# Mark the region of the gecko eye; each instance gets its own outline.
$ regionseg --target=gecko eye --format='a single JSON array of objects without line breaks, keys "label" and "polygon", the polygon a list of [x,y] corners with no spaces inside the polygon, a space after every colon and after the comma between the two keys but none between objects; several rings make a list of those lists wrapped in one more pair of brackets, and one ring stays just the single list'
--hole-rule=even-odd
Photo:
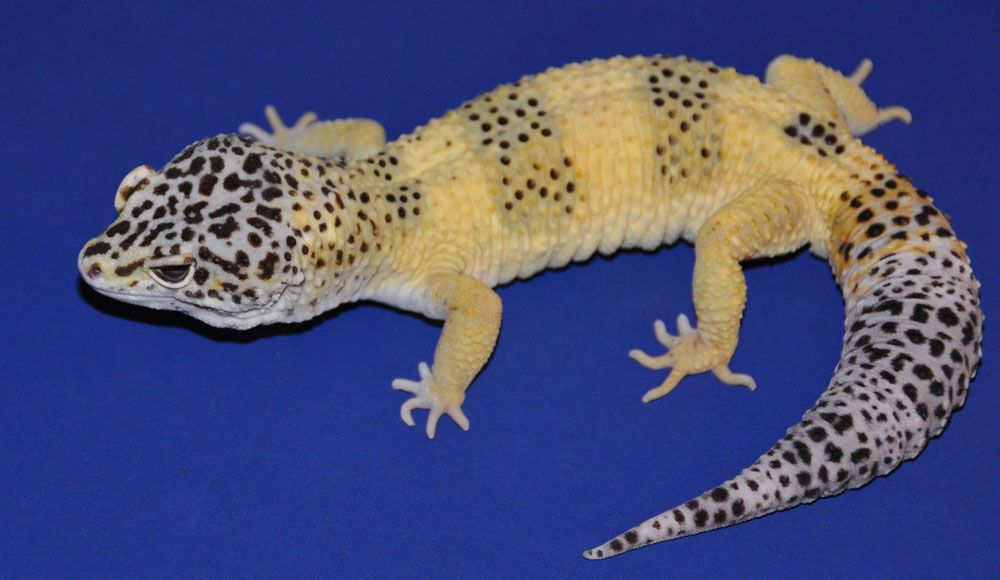
[{"label": "gecko eye", "polygon": [[195,268],[193,262],[182,264],[148,267],[149,275],[158,283],[166,288],[175,289],[180,288],[188,284],[192,279]]}]

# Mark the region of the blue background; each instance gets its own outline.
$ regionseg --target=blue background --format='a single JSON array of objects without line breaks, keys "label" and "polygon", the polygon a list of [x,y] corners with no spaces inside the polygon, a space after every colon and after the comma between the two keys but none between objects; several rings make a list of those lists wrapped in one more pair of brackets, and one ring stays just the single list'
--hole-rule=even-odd
[{"label": "blue background", "polygon": [[502,82],[578,59],[640,53],[688,54],[760,75],[772,57],[790,51],[850,72],[863,56],[877,63],[866,88],[878,104],[909,106],[915,123],[888,125],[866,139],[934,195],[966,241],[983,285],[988,326],[996,320],[999,120],[1000,8],[996,2],[953,2],[918,5],[839,2],[824,7],[791,1],[701,9],[696,2],[404,6],[381,2],[334,6],[272,3],[210,6],[153,4],[32,6],[4,1],[0,18],[2,327],[0,349],[0,577],[404,577],[625,576],[779,577],[989,576],[998,568],[997,435],[999,351],[988,332],[984,365],[964,409],[920,458],[860,491],[721,531],[663,544],[600,563],[583,561],[581,551],[724,480],[757,457],[818,398],[838,358],[843,306],[826,264],[806,254],[748,268],[750,300],[733,368],[756,376],[757,392],[722,386],[710,375],[690,378],[671,396],[645,407],[639,397],[663,378],[625,358],[630,347],[655,348],[651,321],[690,311],[691,248],[605,258],[503,287],[505,322],[497,353],[475,384],[465,406],[473,428],[467,435],[448,422],[433,443],[397,418],[404,395],[389,389],[391,378],[416,376],[416,363],[432,356],[439,327],[380,306],[349,307],[313,323],[241,333],[220,332],[181,317],[117,304],[82,288],[74,266],[79,247],[113,219],[112,194],[124,174],[141,162],[159,166],[192,140],[262,119],[262,106],[274,102],[290,119],[311,108],[324,117],[367,116],[380,120],[393,137]]}]

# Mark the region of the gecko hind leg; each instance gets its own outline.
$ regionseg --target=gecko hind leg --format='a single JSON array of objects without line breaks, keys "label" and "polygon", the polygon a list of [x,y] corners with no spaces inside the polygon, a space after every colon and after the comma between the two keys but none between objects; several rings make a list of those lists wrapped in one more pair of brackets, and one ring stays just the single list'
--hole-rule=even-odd
[{"label": "gecko hind leg", "polygon": [[853,135],[861,136],[890,121],[898,120],[908,124],[913,120],[909,110],[901,106],[877,107],[860,86],[872,72],[873,62],[864,58],[852,74],[847,76],[811,59],[802,59],[787,55],[776,57],[767,67],[766,83],[784,90],[793,96],[811,105],[819,111],[841,119],[845,122]]},{"label": "gecko hind leg", "polygon": [[385,147],[386,142],[384,128],[374,120],[358,118],[350,118],[320,121],[314,112],[307,112],[300,116],[293,126],[287,127],[274,106],[268,105],[265,109],[265,115],[271,127],[270,133],[256,124],[250,123],[242,123],[237,131],[250,136],[263,143],[284,150],[323,157],[344,157],[349,160],[363,158],[373,155]]},{"label": "gecko hind leg", "polygon": [[642,396],[645,403],[669,394],[687,375],[710,371],[725,384],[745,386],[753,390],[757,385],[751,376],[732,372],[729,365],[737,346],[739,329],[746,300],[746,282],[740,264],[743,260],[781,255],[795,250],[810,240],[812,217],[816,212],[802,187],[784,180],[773,180],[748,190],[715,212],[699,229],[695,242],[696,257],[692,288],[694,305],[698,321],[696,329],[684,314],[677,318],[678,335],[669,334],[663,321],[656,321],[654,328],[657,338],[668,350],[663,355],[653,356],[639,350],[630,351],[630,356],[642,365],[655,370],[672,367],[666,381]]},{"label": "gecko hind leg", "polygon": [[628,355],[643,366],[652,370],[659,370],[670,367],[674,367],[665,381],[659,386],[648,391],[642,398],[642,402],[650,402],[669,394],[686,375],[711,370],[722,383],[737,386],[745,386],[752,390],[756,389],[756,383],[750,375],[732,372],[726,363],[711,367],[711,363],[718,358],[711,345],[701,339],[697,330],[692,327],[686,315],[680,314],[677,319],[678,335],[671,335],[662,320],[655,320],[654,331],[659,342],[668,349],[664,355],[652,356],[639,349],[633,349]]}]

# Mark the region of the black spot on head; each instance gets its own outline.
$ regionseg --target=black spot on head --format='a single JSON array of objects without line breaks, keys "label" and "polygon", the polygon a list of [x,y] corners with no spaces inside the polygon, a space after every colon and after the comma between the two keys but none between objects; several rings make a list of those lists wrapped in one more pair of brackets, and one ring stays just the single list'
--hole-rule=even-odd
[{"label": "black spot on head", "polygon": [[270,251],[258,264],[258,276],[264,280],[268,280],[273,277],[276,265],[279,259],[278,255]]},{"label": "black spot on head", "polygon": [[240,228],[232,215],[229,215],[224,222],[211,224],[208,228],[208,231],[220,239],[227,239]]},{"label": "black spot on head", "polygon": [[115,224],[108,228],[105,232],[105,236],[110,238],[119,235],[123,235],[128,232],[131,226],[131,222],[124,220]]},{"label": "black spot on head", "polygon": [[84,252],[84,256],[103,255],[111,249],[111,245],[109,243],[102,241],[93,244],[88,247]]},{"label": "black spot on head", "polygon": [[281,217],[281,211],[280,209],[258,204],[255,210],[257,214],[263,217],[272,221],[280,221]]},{"label": "black spot on head", "polygon": [[259,153],[251,153],[245,158],[243,165],[243,170],[248,174],[252,174],[262,167],[262,164]]}]

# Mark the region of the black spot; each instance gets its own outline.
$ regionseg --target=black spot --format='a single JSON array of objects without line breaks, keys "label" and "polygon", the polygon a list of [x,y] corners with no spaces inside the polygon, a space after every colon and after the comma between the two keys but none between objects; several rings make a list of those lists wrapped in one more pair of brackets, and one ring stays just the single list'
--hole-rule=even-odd
[{"label": "black spot", "polygon": [[618,551],[622,551],[624,547],[622,543],[619,539],[615,539],[610,543],[610,547],[617,552]]},{"label": "black spot", "polygon": [[903,305],[900,301],[893,299],[881,301],[879,304],[874,310],[877,312],[889,311],[893,316],[898,316],[902,313]]},{"label": "black spot", "polygon": [[803,463],[808,465],[811,461],[811,452],[808,446],[804,443],[800,441],[794,441],[793,444],[796,450],[798,456]]},{"label": "black spot", "polygon": [[796,475],[796,479],[800,486],[805,487],[809,486],[812,480],[812,477],[810,473],[805,471],[801,471]]},{"label": "black spot", "polygon": [[875,223],[870,226],[866,231],[866,235],[870,238],[876,237],[882,234],[885,230],[885,226],[880,223]]},{"label": "black spot", "polygon": [[635,544],[638,540],[638,533],[634,530],[630,530],[623,535],[623,536],[626,541],[630,544]]},{"label": "black spot", "polygon": [[278,255],[270,251],[258,264],[258,276],[264,280],[268,280],[273,276],[276,265],[279,259]]},{"label": "black spot", "polygon": [[709,515],[706,510],[702,509],[697,511],[694,516],[694,521],[697,527],[701,528],[705,526],[707,522]]},{"label": "black spot", "polygon": [[829,462],[836,463],[840,462],[840,461],[843,456],[843,450],[839,447],[835,445],[831,442],[830,442],[825,446],[824,450],[826,458]]},{"label": "black spot", "polygon": [[870,449],[865,448],[860,448],[852,452],[850,457],[853,464],[857,464],[861,463],[869,459],[871,455]]},{"label": "black spot", "polygon": [[148,225],[148,221],[142,221],[137,226],[135,230],[119,244],[120,250],[128,250],[132,245],[141,233],[145,231]]},{"label": "black spot", "polygon": [[265,189],[261,192],[261,196],[263,200],[269,202],[283,195],[283,193],[281,189],[272,186]]},{"label": "black spot", "polygon": [[925,304],[915,304],[909,320],[920,323],[925,323],[929,320],[929,316],[928,312],[931,308]]},{"label": "black spot", "polygon": [[110,237],[114,237],[117,235],[123,235],[128,232],[131,226],[131,222],[127,221],[121,221],[113,225],[106,230],[105,235],[110,238]]},{"label": "black spot", "polygon": [[819,416],[832,425],[839,435],[843,435],[845,431],[850,430],[853,426],[853,420],[850,414],[838,415],[835,413],[824,413]]},{"label": "black spot", "polygon": [[220,207],[213,211],[208,214],[209,217],[214,219],[230,214],[238,212],[240,208],[239,204],[234,203],[230,203]]},{"label": "black spot", "polygon": [[218,180],[217,176],[209,173],[204,175],[199,181],[198,190],[199,194],[207,196],[211,194]]},{"label": "black spot", "polygon": [[230,215],[223,223],[213,223],[208,227],[208,231],[220,239],[228,239],[233,233],[239,229],[239,227],[234,217]]},{"label": "black spot", "polygon": [[711,498],[715,501],[720,503],[726,501],[729,495],[728,491],[724,487],[719,487],[714,489],[711,493]]},{"label": "black spot", "polygon": [[203,221],[202,211],[209,203],[205,201],[202,201],[186,206],[183,210],[184,219],[187,224],[197,224]]},{"label": "black spot", "polygon": [[685,516],[684,513],[679,510],[676,509],[672,512],[675,520],[678,524],[682,524],[685,520]]},{"label": "black spot", "polygon": [[269,237],[270,237],[272,233],[272,229],[270,225],[264,220],[259,217],[254,216],[247,219],[247,223],[253,227],[262,231]]},{"label": "black spot", "polygon": [[913,366],[913,371],[914,375],[923,380],[928,380],[932,378],[933,374],[929,367],[922,364],[918,364]]},{"label": "black spot", "polygon": [[84,256],[103,255],[111,249],[111,245],[109,243],[102,241],[93,244],[87,248],[84,252]]},{"label": "black spot", "polygon": [[280,209],[258,204],[255,210],[257,214],[263,217],[272,221],[280,221],[281,217],[281,211]]},{"label": "black spot", "polygon": [[115,270],[116,275],[121,277],[125,277],[130,275],[139,267],[143,264],[143,260],[139,259],[129,264],[117,267]]},{"label": "black spot", "polygon": [[252,174],[262,167],[262,163],[260,158],[260,154],[256,153],[251,153],[245,159],[242,167],[244,171],[248,174]]},{"label": "black spot", "polygon": [[953,327],[959,324],[959,320],[955,313],[948,307],[942,307],[937,312],[937,319],[948,327]]}]

